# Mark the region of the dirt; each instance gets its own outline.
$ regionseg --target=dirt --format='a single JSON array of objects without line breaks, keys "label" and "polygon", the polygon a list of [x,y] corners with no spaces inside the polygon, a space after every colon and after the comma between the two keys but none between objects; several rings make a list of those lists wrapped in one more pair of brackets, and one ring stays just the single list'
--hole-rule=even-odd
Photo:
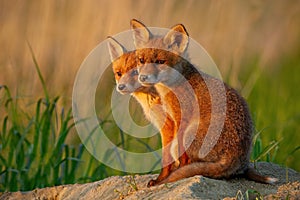
[{"label": "dirt", "polygon": [[47,188],[37,189],[27,192],[7,192],[0,195],[0,200],[29,199],[51,199],[55,200],[62,199],[85,199],[89,200],[94,199],[155,199],[238,199],[246,199],[247,195],[251,199],[300,199],[300,173],[295,171],[272,163],[261,162],[256,164],[257,170],[262,174],[278,178],[279,180],[276,184],[272,185],[253,182],[240,177],[228,180],[217,180],[208,178],[201,176],[196,176],[178,181],[174,183],[147,188],[147,182],[158,175],[151,175],[119,176],[110,177],[96,182],[81,184],[65,185]]}]

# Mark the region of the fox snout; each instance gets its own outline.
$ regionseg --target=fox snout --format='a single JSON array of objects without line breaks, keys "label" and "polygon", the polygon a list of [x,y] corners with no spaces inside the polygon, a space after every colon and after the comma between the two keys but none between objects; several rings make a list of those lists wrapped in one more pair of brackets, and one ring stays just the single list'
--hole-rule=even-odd
[{"label": "fox snout", "polygon": [[139,77],[139,82],[143,85],[153,84],[157,83],[156,78],[155,79],[154,75],[150,74],[149,75],[145,74],[140,74]]},{"label": "fox snout", "polygon": [[127,84],[117,84],[117,86],[116,87],[118,92],[122,94],[126,94],[131,92],[127,86],[125,85]]},{"label": "fox snout", "polygon": [[140,82],[138,80],[138,72],[136,68],[134,68],[124,73],[123,73],[121,77],[116,81],[117,85],[117,91],[121,93],[122,94],[126,94],[138,91],[142,86]]},{"label": "fox snout", "polygon": [[121,91],[125,89],[126,87],[126,85],[124,84],[119,84],[117,87],[119,91]]},{"label": "fox snout", "polygon": [[159,74],[159,70],[157,68],[156,64],[153,63],[149,64],[151,63],[147,64],[146,64],[139,67],[139,75],[138,79],[141,84],[143,85],[156,84],[158,82],[157,77],[158,72]]},{"label": "fox snout", "polygon": [[117,82],[117,86],[116,87],[118,92],[120,92],[122,94],[126,94],[134,92],[140,87],[141,87],[141,83],[140,85],[138,81],[133,82],[135,81],[128,80],[124,81],[122,80],[119,82]]},{"label": "fox snout", "polygon": [[118,83],[116,87],[118,92],[124,95],[125,94],[129,94],[138,90],[139,88],[140,86],[141,88],[141,84],[127,83]]},{"label": "fox snout", "polygon": [[143,82],[147,81],[148,77],[148,75],[140,75],[139,77],[139,81],[142,82]]}]

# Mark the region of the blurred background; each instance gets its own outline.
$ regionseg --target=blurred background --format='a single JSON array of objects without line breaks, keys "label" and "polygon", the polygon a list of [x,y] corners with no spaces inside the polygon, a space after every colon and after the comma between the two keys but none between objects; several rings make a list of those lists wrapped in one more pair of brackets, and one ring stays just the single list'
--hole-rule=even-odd
[{"label": "blurred background", "polygon": [[[261,159],[271,161],[300,170],[300,153],[297,149],[300,145],[300,92],[299,88],[300,62],[300,0],[285,1],[281,0],[219,1],[178,0],[152,1],[118,0],[55,1],[37,1],[1,0],[0,5],[0,85],[7,85],[13,96],[26,100],[25,109],[43,95],[43,89],[36,71],[28,45],[30,44],[46,83],[50,96],[61,96],[60,104],[64,107],[71,107],[73,85],[77,71],[85,58],[93,48],[109,36],[130,29],[129,22],[134,17],[149,26],[168,28],[178,23],[184,24],[191,37],[203,46],[211,56],[219,68],[224,80],[239,91],[246,99],[249,104],[256,126],[256,130],[263,148],[275,145]],[[3,109],[0,108],[0,120],[4,115]]]},{"label": "blurred background", "polygon": [[[106,39],[107,35],[113,35],[129,29],[129,21],[133,18],[139,19],[147,25],[157,27],[170,27],[178,23],[184,23],[191,37],[200,43],[214,59],[224,77],[229,76],[230,84],[241,89],[243,84],[240,79],[239,72],[245,70],[246,65],[250,62],[257,62],[263,70],[271,73],[284,67],[280,62],[288,56],[293,57],[299,56],[300,33],[299,18],[300,12],[299,1],[293,1],[289,3],[282,1],[266,1],[254,0],[245,2],[241,1],[219,1],[215,2],[205,1],[181,1],[171,0],[150,2],[129,0],[121,1],[76,1],[7,1],[0,1],[1,16],[0,43],[2,50],[0,57],[0,65],[1,69],[0,80],[11,88],[19,88],[19,95],[32,96],[36,95],[40,89],[30,54],[27,42],[31,45],[51,92],[59,93],[69,100],[75,75],[82,61],[97,44]],[[298,66],[289,66],[295,68]],[[252,74],[254,70],[252,66]]]}]

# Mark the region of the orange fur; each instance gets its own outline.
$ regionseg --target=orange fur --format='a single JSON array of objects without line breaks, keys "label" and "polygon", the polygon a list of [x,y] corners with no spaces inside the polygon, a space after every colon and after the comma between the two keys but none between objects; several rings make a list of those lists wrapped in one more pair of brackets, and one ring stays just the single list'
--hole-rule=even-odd
[{"label": "orange fur", "polygon": [[[180,179],[197,175],[201,175],[213,178],[227,178],[239,174],[243,174],[250,179],[267,183],[274,179],[260,175],[253,169],[249,167],[249,160],[251,148],[252,134],[253,125],[247,104],[238,92],[221,81],[197,70],[193,65],[181,57],[185,52],[188,42],[188,35],[183,25],[176,25],[163,37],[156,37],[152,35],[145,25],[136,20],[131,20],[131,26],[133,30],[134,41],[137,48],[136,53],[139,69],[139,81],[146,86],[154,86],[161,99],[161,102],[165,111],[170,117],[174,123],[174,128],[178,141],[178,147],[180,167],[163,180],[153,184],[160,184],[175,181]],[[201,154],[201,147],[204,141],[210,125],[214,121],[218,121],[223,114],[224,118],[224,125],[219,138],[211,138],[211,141],[216,143],[208,154]],[[222,101],[218,99],[213,99],[217,109],[212,112],[212,96],[218,96],[223,90],[226,97],[226,112],[222,106]],[[209,90],[208,86],[213,89]],[[198,106],[199,110],[195,110]]]}]

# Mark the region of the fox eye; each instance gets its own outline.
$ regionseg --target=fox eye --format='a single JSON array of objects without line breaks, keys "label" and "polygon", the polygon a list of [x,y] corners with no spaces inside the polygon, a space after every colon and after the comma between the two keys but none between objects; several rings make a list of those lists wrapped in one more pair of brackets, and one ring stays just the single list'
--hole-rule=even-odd
[{"label": "fox eye", "polygon": [[118,77],[121,77],[122,75],[123,74],[119,71],[116,72],[116,73]]},{"label": "fox eye", "polygon": [[142,58],[139,58],[139,62],[142,64],[146,63],[144,62],[146,61]]},{"label": "fox eye", "polygon": [[138,70],[133,70],[131,74],[133,76],[138,75]]},{"label": "fox eye", "polygon": [[164,64],[165,62],[165,60],[156,60],[156,62],[154,63],[159,64]]}]

